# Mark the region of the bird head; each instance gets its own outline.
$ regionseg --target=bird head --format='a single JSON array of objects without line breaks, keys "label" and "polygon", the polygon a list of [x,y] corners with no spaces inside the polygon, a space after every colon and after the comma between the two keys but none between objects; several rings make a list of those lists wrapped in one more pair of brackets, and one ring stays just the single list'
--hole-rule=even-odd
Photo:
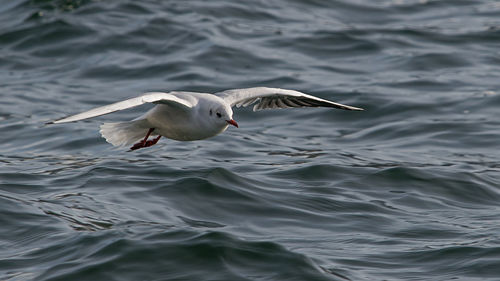
[{"label": "bird head", "polygon": [[233,112],[230,106],[218,106],[218,107],[210,108],[208,114],[208,118],[212,119],[215,123],[219,124],[221,127],[224,126],[232,125],[236,127],[238,127],[238,126],[237,122],[233,119]]}]

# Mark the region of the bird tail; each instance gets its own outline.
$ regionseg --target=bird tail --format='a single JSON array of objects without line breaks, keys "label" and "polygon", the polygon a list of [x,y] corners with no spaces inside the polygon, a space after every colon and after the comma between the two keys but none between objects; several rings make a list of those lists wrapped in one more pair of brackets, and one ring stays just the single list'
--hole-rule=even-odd
[{"label": "bird tail", "polygon": [[136,120],[132,121],[113,123],[105,123],[100,126],[100,132],[102,136],[106,141],[114,146],[121,146],[130,145],[145,137],[149,129],[144,123],[144,120]]}]

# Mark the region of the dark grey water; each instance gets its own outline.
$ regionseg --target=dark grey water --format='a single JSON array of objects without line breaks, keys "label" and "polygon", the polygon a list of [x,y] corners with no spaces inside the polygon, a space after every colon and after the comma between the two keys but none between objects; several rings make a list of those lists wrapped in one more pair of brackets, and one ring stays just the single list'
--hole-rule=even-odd
[{"label": "dark grey water", "polygon": [[[0,7],[0,280],[477,280],[500,280],[500,110],[500,4],[496,1],[413,1],[409,0],[379,1],[179,1],[3,0]],[[111,147],[97,134],[100,122],[133,119],[148,106],[84,122],[48,127],[44,122],[153,90],[183,90],[209,92],[251,86],[267,86],[294,89],[366,109],[363,113],[326,109],[299,109],[253,112],[248,109],[236,110],[235,117],[240,126],[209,140],[188,143],[163,140],[154,147],[133,152]]]}]

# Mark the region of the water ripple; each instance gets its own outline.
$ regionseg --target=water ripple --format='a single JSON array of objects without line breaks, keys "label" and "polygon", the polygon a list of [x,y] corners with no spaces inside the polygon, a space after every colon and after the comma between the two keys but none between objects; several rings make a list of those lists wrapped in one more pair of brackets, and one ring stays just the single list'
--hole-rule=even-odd
[{"label": "water ripple", "polygon": [[[499,5],[493,1],[353,1],[287,1],[235,3],[226,1],[150,1],[22,0],[0,5],[1,94],[0,105],[0,280],[280,280],[481,280],[497,278],[498,242],[499,160],[498,81]],[[150,91],[184,90],[210,92],[255,85],[297,89],[317,96],[365,108],[361,113],[318,108],[253,112],[249,109],[234,110],[240,128],[231,128],[222,135],[200,142],[177,142],[163,139],[152,148],[131,152],[110,146],[98,134],[99,123],[139,117],[148,106],[71,124],[56,126],[43,125],[47,121]]]}]

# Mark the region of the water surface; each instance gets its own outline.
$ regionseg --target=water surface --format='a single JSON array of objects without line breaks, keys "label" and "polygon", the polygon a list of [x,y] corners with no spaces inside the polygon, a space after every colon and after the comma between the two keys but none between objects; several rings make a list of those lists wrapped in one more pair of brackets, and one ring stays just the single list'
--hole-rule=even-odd
[{"label": "water surface", "polygon": [[[500,5],[495,1],[278,1],[235,3],[228,1],[162,1],[18,0],[0,4],[0,225],[0,275],[2,280],[473,280],[500,279],[499,217],[500,213],[499,90]],[[163,139],[153,147],[132,152],[110,146],[99,136],[98,127],[102,122],[132,119],[147,110],[147,106],[73,124],[45,126],[45,122],[150,91],[182,90],[208,92],[255,86],[267,86],[293,89],[366,109],[362,113],[327,109],[296,109],[253,112],[249,109],[234,110],[239,126],[207,141],[179,142]]]}]

